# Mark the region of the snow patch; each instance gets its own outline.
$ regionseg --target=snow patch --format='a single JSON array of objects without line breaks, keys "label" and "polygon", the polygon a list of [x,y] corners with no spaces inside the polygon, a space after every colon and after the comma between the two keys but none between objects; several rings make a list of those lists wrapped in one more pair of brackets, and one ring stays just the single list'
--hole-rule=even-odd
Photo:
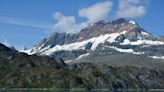
[{"label": "snow patch", "polygon": [[164,56],[149,56],[150,58],[157,59],[164,59]]},{"label": "snow patch", "polygon": [[85,53],[87,54],[83,54],[76,58],[77,59],[65,61],[65,63],[67,63],[80,59],[89,55],[91,53]]},{"label": "snow patch", "polygon": [[120,52],[131,53],[133,52],[133,49],[123,49],[112,46],[108,46],[109,48],[114,49]]},{"label": "snow patch", "polygon": [[125,39],[123,43],[120,43],[120,45],[139,45],[143,44],[150,45],[164,45],[164,42],[160,41],[156,41],[148,40],[139,40],[132,42],[131,42],[127,39]]},{"label": "snow patch", "polygon": [[[35,53],[40,51],[40,49],[41,51],[44,45],[44,43],[39,47],[33,47],[30,52],[27,53],[30,54],[35,54]],[[32,52],[31,53],[31,51],[32,51]]]},{"label": "snow patch", "polygon": [[148,40],[144,40],[142,41],[146,44],[153,45],[164,45],[164,42],[160,41],[154,41]]},{"label": "snow patch", "polygon": [[88,53],[80,55],[77,59],[80,59],[89,55],[91,53]]},{"label": "snow patch", "polygon": [[125,30],[120,33],[122,34],[126,34],[128,32]]},{"label": "snow patch", "polygon": [[109,34],[109,38],[106,40],[111,43],[116,41],[114,40],[121,34],[119,33],[111,33],[113,34]]},{"label": "snow patch", "polygon": [[73,61],[71,60],[67,60],[69,61],[65,61],[65,63],[68,63]]},{"label": "snow patch", "polygon": [[141,32],[142,35],[148,35],[146,36],[151,35],[149,33],[142,31]]},{"label": "snow patch", "polygon": [[114,49],[119,52],[127,53],[138,54],[144,54],[144,52],[134,52],[134,50],[132,49],[126,49],[118,48],[114,46],[105,46],[103,47],[107,47],[113,49]]},{"label": "snow patch", "polygon": [[132,20],[131,20],[128,22],[134,25],[136,24],[136,22]]},{"label": "snow patch", "polygon": [[31,53],[31,49],[27,49],[29,50],[24,50],[18,51],[24,53],[25,53],[29,55],[32,55],[34,53]]}]

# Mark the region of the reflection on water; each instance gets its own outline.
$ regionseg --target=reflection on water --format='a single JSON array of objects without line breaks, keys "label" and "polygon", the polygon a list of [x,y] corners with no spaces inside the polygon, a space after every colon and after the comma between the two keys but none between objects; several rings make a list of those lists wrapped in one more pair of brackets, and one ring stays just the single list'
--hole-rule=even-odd
[{"label": "reflection on water", "polygon": [[164,92],[164,89],[157,89],[143,90],[137,90],[133,89],[123,90],[115,90],[101,89],[87,90],[79,89],[67,90],[61,89],[55,90],[57,89],[53,90],[55,89],[17,89],[13,88],[15,89],[0,89],[0,92]]}]

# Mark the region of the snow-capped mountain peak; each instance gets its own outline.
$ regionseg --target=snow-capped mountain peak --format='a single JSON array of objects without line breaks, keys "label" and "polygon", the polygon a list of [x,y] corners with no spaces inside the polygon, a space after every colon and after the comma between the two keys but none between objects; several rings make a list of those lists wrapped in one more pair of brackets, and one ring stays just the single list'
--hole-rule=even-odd
[{"label": "snow-capped mountain peak", "polygon": [[[43,39],[42,41],[33,47],[29,53],[29,49],[27,53],[32,54],[45,55],[61,57],[67,60],[75,59],[82,55],[85,55],[86,53],[90,53],[86,56],[90,56],[95,53],[96,53],[102,50],[107,50],[102,52],[108,53],[105,51],[112,50],[113,51],[109,53],[117,52],[122,53],[138,54],[143,54],[149,56],[163,56],[162,51],[153,53],[153,52],[149,50],[155,46],[155,48],[159,48],[161,49],[164,45],[164,44],[163,40],[158,40],[149,33],[139,26],[135,21],[131,20],[126,20],[122,18],[117,20],[111,22],[107,22],[101,21],[91,25],[83,29],[78,33],[74,34],[66,33],[55,33],[53,34],[48,38]],[[158,55],[154,55],[154,54],[158,53]]]},{"label": "snow-capped mountain peak", "polygon": [[131,20],[128,22],[134,25],[136,24],[136,22],[132,20]]}]

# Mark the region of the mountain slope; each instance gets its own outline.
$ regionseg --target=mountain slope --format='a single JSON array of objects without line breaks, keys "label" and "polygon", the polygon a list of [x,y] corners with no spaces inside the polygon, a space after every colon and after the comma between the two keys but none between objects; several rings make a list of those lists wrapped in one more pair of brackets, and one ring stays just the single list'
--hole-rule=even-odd
[{"label": "mountain slope", "polygon": [[[134,21],[130,20],[126,20],[122,18],[111,22],[108,22],[100,21],[87,27],[83,29],[78,33],[77,34],[69,33],[55,33],[48,38],[44,39],[40,43],[36,45],[30,50],[29,54],[46,55],[53,57],[58,57],[62,58],[66,61],[72,61],[76,62],[75,60],[79,58],[85,58],[86,55],[91,57],[92,53],[102,52],[111,57],[111,54],[107,54],[110,53],[115,53],[115,52],[127,54],[132,54],[139,58],[140,54],[145,56],[145,58],[154,58],[153,61],[156,61],[155,59],[162,61],[164,61],[164,39],[163,41],[162,36],[160,37],[156,37],[151,34],[147,32],[142,28]],[[118,58],[117,62],[122,60]],[[146,60],[151,61],[150,59],[146,59]],[[93,58],[96,57],[95,55]],[[85,60],[80,59],[83,61]],[[131,58],[133,57],[128,57]]]},{"label": "mountain slope", "polygon": [[101,64],[85,63],[73,64],[69,65],[65,64],[62,60],[56,60],[53,58],[51,58],[43,56],[31,55],[26,55],[28,54],[18,52],[7,47],[2,44],[0,44],[0,88],[39,88],[70,89],[103,89],[103,88],[112,90],[123,89],[160,89],[164,88],[164,72],[156,68],[148,68],[132,66],[112,66]]}]

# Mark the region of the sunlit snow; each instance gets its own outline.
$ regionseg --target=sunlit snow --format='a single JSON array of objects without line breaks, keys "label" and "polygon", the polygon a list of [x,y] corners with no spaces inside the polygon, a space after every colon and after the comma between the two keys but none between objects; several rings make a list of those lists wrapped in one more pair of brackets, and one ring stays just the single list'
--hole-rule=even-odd
[{"label": "sunlit snow", "polygon": [[126,49],[118,48],[114,46],[105,46],[103,47],[107,47],[115,50],[119,52],[129,53],[136,54],[144,54],[144,52],[136,52],[132,49]]},{"label": "sunlit snow", "polygon": [[69,51],[83,49],[84,50],[87,43],[91,42],[92,44],[91,50],[95,50],[97,46],[101,43],[104,43],[107,39],[108,42],[112,42],[111,43],[115,41],[116,37],[120,35],[119,33],[114,33],[110,34],[100,35],[99,37],[95,37],[90,39],[79,42],[71,43],[72,44],[57,45],[54,47],[43,52],[42,54],[49,55],[51,55],[53,52],[58,51],[64,50]]},{"label": "sunlit snow", "polygon": [[150,45],[164,45],[164,42],[160,41],[156,41],[148,40],[139,40],[132,42],[131,42],[127,39],[125,39],[123,43],[119,43],[122,45],[139,45],[143,44]]},{"label": "sunlit snow", "polygon": [[149,56],[150,58],[157,59],[164,59],[164,56]]}]

